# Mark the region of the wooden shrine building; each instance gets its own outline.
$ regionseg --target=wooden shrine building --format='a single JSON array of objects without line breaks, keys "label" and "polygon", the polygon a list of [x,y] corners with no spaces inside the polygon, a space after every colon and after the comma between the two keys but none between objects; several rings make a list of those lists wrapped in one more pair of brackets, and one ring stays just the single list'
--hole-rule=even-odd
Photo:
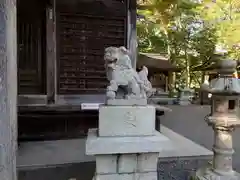
[{"label": "wooden shrine building", "polygon": [[[207,80],[210,81],[215,78],[218,77],[218,72],[217,74],[218,66],[218,61],[223,60],[227,58],[227,54],[214,54],[214,56],[204,63],[200,65],[195,67],[193,70],[194,71],[199,71],[203,72],[204,77],[205,76],[203,80]],[[239,67],[238,65],[237,72],[238,73],[234,73],[233,76],[234,77],[239,77]]]},{"label": "wooden shrine building", "polygon": [[18,0],[18,82],[19,106],[29,105],[34,106],[48,106],[48,104],[55,104],[59,105],[75,103],[77,98],[81,101],[85,101],[84,99],[89,96],[103,94],[106,83],[106,79],[103,56],[104,48],[108,46],[127,46],[135,54],[135,47],[131,46],[131,42],[135,41],[136,5],[130,0],[92,0],[88,1],[84,0],[57,0],[49,2],[51,0]]},{"label": "wooden shrine building", "polygon": [[96,125],[96,118],[97,112],[84,111],[81,107],[81,103],[104,103],[104,94],[107,83],[103,57],[104,49],[109,46],[125,46],[129,48],[134,59],[136,59],[136,0],[40,0],[18,0],[17,6],[18,66],[18,94],[19,116],[19,140],[42,139],[57,139],[63,137],[75,137],[81,135],[85,135],[89,127]]},{"label": "wooden shrine building", "polygon": [[[7,152],[8,163],[3,164],[3,171],[0,171],[0,177],[6,177],[6,179],[16,180],[14,172],[15,160],[15,139],[18,138],[19,145],[18,150],[20,156],[24,156],[21,150],[28,152],[34,153],[33,150],[28,150],[29,145],[21,145],[22,142],[49,140],[69,140],[86,136],[88,129],[97,126],[98,112],[91,104],[96,103],[103,103],[105,99],[104,91],[107,83],[103,58],[104,48],[110,46],[126,46],[130,50],[133,61],[132,63],[134,67],[136,63],[136,0],[15,0],[0,1],[0,49],[1,47],[0,55],[1,59],[0,74],[1,96],[0,113],[1,121],[0,152]],[[35,157],[41,161],[44,159],[39,153]],[[60,159],[64,154],[52,153]],[[24,163],[16,162],[22,167],[26,167]],[[34,161],[33,166],[39,164]],[[51,162],[51,160],[46,159],[45,161]],[[44,149],[39,151],[44,153]],[[34,156],[29,161],[34,160]],[[30,168],[31,164],[26,165]],[[5,150],[2,149],[2,143]],[[18,131],[18,137],[16,135]]]},{"label": "wooden shrine building", "polygon": [[173,72],[177,72],[181,71],[181,69],[170,63],[169,59],[166,57],[162,55],[155,53],[142,53],[140,52],[138,56],[137,63],[137,67],[140,67],[144,65],[148,67],[149,72],[149,79],[151,82],[153,87],[156,88],[163,89],[161,90],[168,91],[169,89],[169,84],[171,84],[170,79],[172,78],[168,78],[172,75]]}]

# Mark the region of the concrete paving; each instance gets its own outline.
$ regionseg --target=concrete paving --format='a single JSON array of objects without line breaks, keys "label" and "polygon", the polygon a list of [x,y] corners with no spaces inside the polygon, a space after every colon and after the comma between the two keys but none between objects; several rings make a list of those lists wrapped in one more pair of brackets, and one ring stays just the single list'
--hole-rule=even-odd
[{"label": "concrete paving", "polygon": [[[213,141],[213,130],[207,124],[204,120],[204,117],[210,113],[210,106],[188,105],[190,106],[168,105],[166,106],[170,108],[171,108],[173,112],[167,112],[161,119],[161,124],[162,124],[176,132],[205,147],[210,150],[212,149]],[[238,130],[238,127],[233,134],[233,144],[235,152],[233,159],[233,166],[236,171],[240,172],[240,142],[237,137],[240,137],[240,126]]]}]

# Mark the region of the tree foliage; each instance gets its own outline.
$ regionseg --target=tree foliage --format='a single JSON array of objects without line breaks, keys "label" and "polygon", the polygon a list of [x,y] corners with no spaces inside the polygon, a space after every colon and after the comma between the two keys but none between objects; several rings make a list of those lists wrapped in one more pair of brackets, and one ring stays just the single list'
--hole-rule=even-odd
[{"label": "tree foliage", "polygon": [[220,45],[229,52],[229,56],[235,59],[239,59],[240,57],[239,50],[240,52],[240,1],[238,0],[219,0],[211,1],[207,0],[209,1],[204,1],[204,2],[201,7],[198,8],[198,11],[201,12],[201,18],[207,23],[208,23],[216,28],[216,34],[218,37],[218,44]]},{"label": "tree foliage", "polygon": [[149,52],[154,52],[168,54],[171,62],[176,65],[182,68],[183,70],[177,79],[179,80],[179,83],[183,83],[187,86],[196,83],[201,83],[201,72],[196,72],[195,69],[197,66],[210,64],[214,59],[217,45],[227,50],[230,56],[236,59],[239,58],[240,36],[240,26],[239,22],[240,18],[239,12],[240,2],[239,0],[206,0],[202,2],[196,2],[192,0],[144,0],[138,2],[139,6],[138,13],[143,15],[144,19],[139,20],[137,24],[138,35],[138,39],[140,51]]}]

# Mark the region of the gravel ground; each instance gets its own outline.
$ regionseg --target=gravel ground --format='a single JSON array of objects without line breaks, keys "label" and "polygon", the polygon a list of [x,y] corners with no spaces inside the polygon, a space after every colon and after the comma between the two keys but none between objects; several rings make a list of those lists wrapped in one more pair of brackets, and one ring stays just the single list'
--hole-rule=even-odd
[{"label": "gravel ground", "polygon": [[[209,128],[204,119],[205,116],[210,113],[210,106],[206,106],[190,105],[191,106],[168,105],[167,107],[171,108],[173,112],[167,112],[161,119],[161,123],[167,127],[199,144],[211,150],[213,143],[213,131],[210,126]],[[240,172],[240,141],[238,141],[237,137],[240,137],[240,128],[235,130],[233,134],[233,144],[235,152],[233,160],[233,166],[236,171]]]}]

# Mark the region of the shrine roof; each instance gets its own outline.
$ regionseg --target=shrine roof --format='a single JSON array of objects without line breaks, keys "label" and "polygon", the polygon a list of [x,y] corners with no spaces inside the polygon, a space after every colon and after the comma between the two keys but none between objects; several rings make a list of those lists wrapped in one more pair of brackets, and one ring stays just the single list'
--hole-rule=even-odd
[{"label": "shrine roof", "polygon": [[160,54],[154,53],[143,53],[141,52],[138,54],[137,67],[145,66],[148,67],[149,71],[158,72],[175,72],[180,71],[180,68],[177,67],[169,62],[169,58]]},{"label": "shrine roof", "polygon": [[[202,64],[196,65],[198,66],[193,67],[192,71],[201,71],[209,73],[216,73],[218,68],[218,66],[217,65],[220,60],[228,59],[227,54],[223,55],[225,54],[217,54],[217,53],[213,55],[212,58],[211,58],[207,61],[206,61]],[[238,72],[240,70],[240,66],[238,66],[237,68]]]}]

